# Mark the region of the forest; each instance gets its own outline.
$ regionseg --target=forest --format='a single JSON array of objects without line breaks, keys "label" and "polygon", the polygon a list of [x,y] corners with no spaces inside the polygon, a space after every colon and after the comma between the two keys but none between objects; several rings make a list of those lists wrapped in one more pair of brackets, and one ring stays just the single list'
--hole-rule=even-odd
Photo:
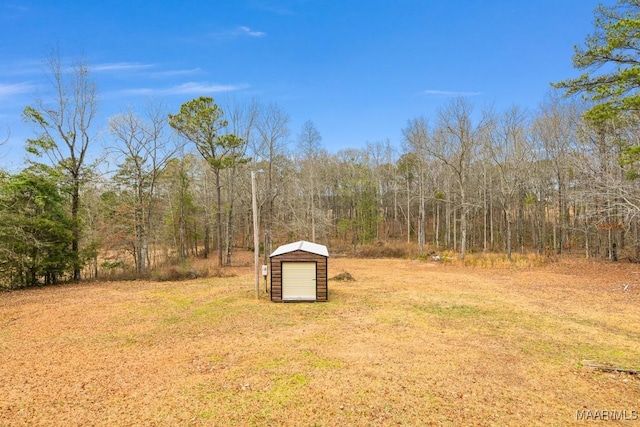
[{"label": "forest", "polygon": [[276,103],[196,98],[183,104],[179,111],[167,111],[161,101],[151,101],[108,118],[107,147],[98,145],[95,126],[99,96],[87,62],[64,63],[58,53],[47,58],[53,96],[37,99],[23,110],[23,118],[33,126],[35,137],[24,142],[29,162],[21,172],[0,174],[0,286],[8,288],[120,274],[147,275],[157,267],[195,257],[216,257],[218,266],[230,265],[237,248],[253,249],[252,186],[258,206],[261,248],[265,258],[278,244],[304,239],[328,245],[330,249],[356,255],[367,246],[402,245],[422,257],[449,252],[463,260],[468,253],[502,253],[509,260],[514,253],[571,254],[589,258],[640,261],[638,216],[640,207],[637,95],[637,36],[621,19],[628,13],[640,14],[635,2],[621,1],[616,7],[599,9],[596,31],[574,55],[575,68],[590,71],[613,61],[626,66],[604,75],[590,73],[554,84],[554,88],[534,112],[514,106],[503,111],[477,107],[467,98],[452,99],[432,117],[407,117],[399,147],[386,140],[368,143],[364,149],[344,148],[332,154],[323,147],[322,132],[310,119],[299,129],[291,129],[289,114]]}]

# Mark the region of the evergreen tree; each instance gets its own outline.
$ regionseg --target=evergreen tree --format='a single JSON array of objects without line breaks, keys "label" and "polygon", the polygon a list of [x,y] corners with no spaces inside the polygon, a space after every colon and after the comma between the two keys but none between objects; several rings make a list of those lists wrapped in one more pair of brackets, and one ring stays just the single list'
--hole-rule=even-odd
[{"label": "evergreen tree", "polygon": [[0,269],[2,283],[11,287],[35,285],[39,283],[52,284],[66,274],[72,274],[77,262],[77,254],[72,250],[73,234],[72,221],[64,207],[64,198],[60,192],[59,180],[55,177],[35,168],[30,168],[16,175],[3,177],[0,193],[0,252],[3,258]]},{"label": "evergreen tree", "polygon": [[223,117],[223,112],[211,97],[200,97],[184,103],[177,114],[169,114],[169,124],[182,136],[195,144],[198,151],[208,163],[214,173],[217,198],[217,210],[218,258],[220,267],[223,263],[222,212],[221,171],[237,164],[248,161],[238,154],[243,151],[239,149],[246,144],[245,140],[233,134],[219,134],[220,130],[229,124]]},{"label": "evergreen tree", "polygon": [[580,77],[563,80],[552,85],[556,88],[565,90],[567,95],[580,94],[596,104],[586,114],[587,118],[598,123],[628,112],[640,113],[640,0],[619,0],[612,6],[601,5],[595,10],[594,33],[586,37],[585,46],[574,46],[573,66],[579,70],[586,70]]}]

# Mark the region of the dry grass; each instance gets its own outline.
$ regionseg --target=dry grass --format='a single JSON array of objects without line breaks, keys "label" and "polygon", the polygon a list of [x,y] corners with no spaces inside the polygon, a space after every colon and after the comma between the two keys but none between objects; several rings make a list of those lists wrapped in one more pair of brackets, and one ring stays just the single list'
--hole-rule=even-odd
[{"label": "dry grass", "polygon": [[464,260],[459,259],[459,256],[451,252],[447,251],[442,254],[442,259],[446,262],[459,266],[464,266],[488,268],[509,268],[538,267],[558,261],[556,256],[552,257],[538,254],[534,252],[524,253],[513,253],[510,260],[506,254],[486,253],[470,253],[466,255]]},{"label": "dry grass", "polygon": [[252,267],[238,267],[228,272],[234,277],[216,277],[177,282],[112,282],[53,287],[0,294],[0,426],[99,426],[122,425],[157,426],[209,425],[232,426],[508,425],[515,426],[585,424],[576,420],[577,410],[618,410],[630,417],[640,411],[640,379],[626,374],[597,372],[580,366],[583,359],[624,368],[640,368],[640,266],[569,261],[535,267],[485,268],[405,260],[331,259],[330,276],[347,270],[356,281],[330,281],[330,302],[311,304],[278,304],[253,298]]}]

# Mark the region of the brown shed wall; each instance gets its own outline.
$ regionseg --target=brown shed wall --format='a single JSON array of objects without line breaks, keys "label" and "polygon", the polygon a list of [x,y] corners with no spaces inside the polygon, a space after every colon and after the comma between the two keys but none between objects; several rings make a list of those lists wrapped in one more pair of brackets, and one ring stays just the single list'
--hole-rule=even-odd
[{"label": "brown shed wall", "polygon": [[270,262],[271,266],[270,270],[271,280],[271,300],[275,302],[283,302],[282,295],[282,262],[316,262],[316,301],[328,301],[328,258],[324,256],[299,250],[271,257]]}]

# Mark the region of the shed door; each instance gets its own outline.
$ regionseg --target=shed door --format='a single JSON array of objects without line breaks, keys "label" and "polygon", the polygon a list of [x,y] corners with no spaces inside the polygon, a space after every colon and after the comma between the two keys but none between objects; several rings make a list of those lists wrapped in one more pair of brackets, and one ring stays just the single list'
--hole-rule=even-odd
[{"label": "shed door", "polygon": [[282,296],[283,300],[316,300],[316,262],[282,262]]}]

